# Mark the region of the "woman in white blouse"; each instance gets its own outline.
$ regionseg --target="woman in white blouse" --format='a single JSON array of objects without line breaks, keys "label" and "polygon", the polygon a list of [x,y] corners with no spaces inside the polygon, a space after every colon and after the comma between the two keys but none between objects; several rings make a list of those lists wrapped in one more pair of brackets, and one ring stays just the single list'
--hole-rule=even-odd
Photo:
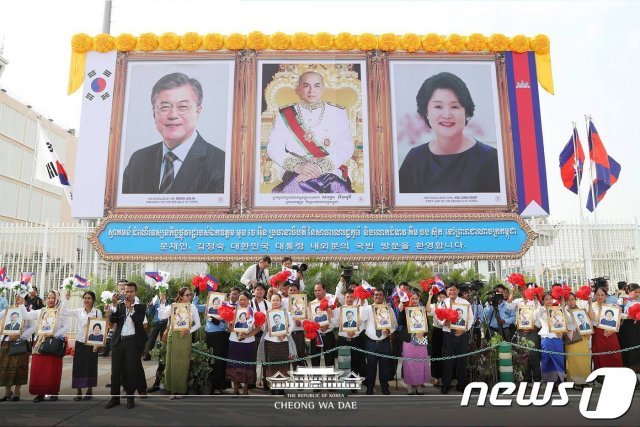
[{"label": "woman in white blouse", "polygon": [[[169,327],[170,331],[168,336],[167,347],[165,379],[165,385],[167,389],[171,394],[170,399],[178,398],[187,391],[189,372],[192,341],[191,334],[197,331],[201,326],[200,318],[196,306],[192,304],[192,290],[188,287],[181,287],[176,298],[174,303],[180,303],[189,304],[190,317],[188,321],[190,328],[185,330],[178,331],[172,330],[170,321]],[[169,318],[174,304],[170,304],[157,314],[160,321]]]},{"label": "woman in white blouse", "polygon": [[[76,337],[74,349],[72,376],[72,388],[77,388],[77,394],[73,401],[78,401],[83,400],[82,388],[87,388],[84,400],[91,400],[93,388],[97,386],[98,361],[98,352],[100,347],[85,345],[86,331],[89,318],[102,318],[102,312],[95,307],[96,296],[94,292],[90,291],[85,291],[82,296],[83,303],[83,307],[75,309],[68,309],[66,301],[63,301],[61,305],[61,315],[67,317],[76,319]],[[71,294],[68,290],[65,296],[67,301],[69,301]]]},{"label": "woman in white blouse", "polygon": [[[564,353],[564,345],[562,333],[551,333],[549,329],[548,310],[553,307],[553,297],[550,292],[544,292],[542,299],[543,306],[537,308],[534,314],[534,323],[540,329],[539,334],[541,338],[541,349],[544,350]],[[552,354],[543,352],[541,356],[541,373],[543,382],[553,382],[558,383],[564,381],[566,377],[565,364],[565,357],[561,354]],[[562,305],[564,312],[565,320],[569,333],[577,333],[575,330],[575,325],[570,314],[566,308],[564,300],[562,300]]]},{"label": "woman in white blouse", "polygon": [[[36,396],[33,401],[36,403],[43,401],[46,395],[50,395],[50,401],[57,401],[60,388],[62,369],[62,358],[54,355],[36,353],[45,337],[39,336],[34,348],[35,353],[32,356],[31,368],[29,378],[29,393]],[[26,307],[22,306],[21,310],[25,320],[34,320],[38,319],[45,308],[55,308],[60,306],[60,295],[58,291],[53,290],[49,292],[43,309],[27,311]],[[70,319],[58,315],[54,332],[54,338],[64,340],[71,324]]]},{"label": "woman in white blouse", "polygon": [[[264,360],[267,362],[283,362],[283,363],[263,365],[265,372],[265,378],[273,376],[279,372],[286,376],[290,368],[289,358],[290,354],[289,336],[295,327],[295,322],[287,311],[283,310],[278,313],[267,312],[268,321],[265,327],[266,331],[263,336],[261,345],[264,345]],[[279,310],[283,309],[282,305],[282,298],[280,294],[276,293],[271,295],[270,303],[273,310]],[[271,395],[276,394],[274,390],[271,390]],[[280,394],[284,394],[284,390],[280,390]],[[257,353],[262,354],[261,349]]]}]

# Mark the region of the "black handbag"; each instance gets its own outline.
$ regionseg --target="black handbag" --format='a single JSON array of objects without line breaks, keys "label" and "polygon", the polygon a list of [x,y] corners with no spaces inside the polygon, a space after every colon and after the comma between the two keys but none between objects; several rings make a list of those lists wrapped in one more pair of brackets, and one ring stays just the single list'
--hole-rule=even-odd
[{"label": "black handbag", "polygon": [[51,337],[47,337],[41,344],[38,351],[41,354],[46,355],[50,355],[58,357],[64,357],[66,353],[66,342],[63,338]]},{"label": "black handbag", "polygon": [[19,340],[11,341],[9,345],[8,355],[17,355],[21,354],[26,353],[29,351],[29,345],[27,340],[25,339],[17,339]]}]

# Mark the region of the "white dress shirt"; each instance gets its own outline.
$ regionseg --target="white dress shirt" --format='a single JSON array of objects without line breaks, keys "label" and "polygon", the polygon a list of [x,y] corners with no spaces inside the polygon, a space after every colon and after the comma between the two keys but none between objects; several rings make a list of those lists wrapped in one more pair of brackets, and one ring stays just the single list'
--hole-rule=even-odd
[{"label": "white dress shirt", "polygon": [[[376,332],[375,323],[373,316],[373,305],[368,305],[366,306],[362,306],[362,311],[361,312],[365,325],[364,327],[365,335],[372,340],[377,341],[382,340],[390,336],[384,332],[386,331],[382,331],[382,336],[378,337]],[[391,307],[389,307],[390,319],[391,324],[389,328],[389,334],[394,332],[397,328],[397,322],[395,314]]]},{"label": "white dress shirt", "polygon": [[98,309],[94,307],[87,313],[84,307],[76,309],[67,309],[67,302],[63,301],[60,306],[61,309],[60,314],[65,317],[76,318],[76,341],[83,343],[85,343],[86,330],[88,322],[88,317],[98,318],[102,318],[102,312]]},{"label": "white dress shirt", "polygon": [[[241,283],[245,285],[247,289],[251,289],[250,280],[256,280],[256,276],[258,267],[257,263],[248,267],[243,274],[240,280]],[[268,283],[269,277],[269,273],[268,269],[264,269],[263,271]]]}]

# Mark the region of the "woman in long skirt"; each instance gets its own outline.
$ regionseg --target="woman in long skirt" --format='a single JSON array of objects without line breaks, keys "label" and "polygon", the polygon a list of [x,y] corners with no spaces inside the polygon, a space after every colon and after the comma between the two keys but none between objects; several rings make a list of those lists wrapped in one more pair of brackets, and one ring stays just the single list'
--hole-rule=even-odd
[{"label": "woman in long skirt", "polygon": [[[175,310],[174,314],[174,318],[169,320],[169,325],[170,331],[168,335],[167,346],[165,380],[166,389],[169,391],[171,400],[175,399],[186,393],[188,384],[191,355],[192,339],[191,334],[197,331],[201,325],[197,307],[191,303],[193,294],[191,289],[187,287],[181,287],[176,297],[175,303],[188,304],[188,312],[181,312],[182,307],[178,307],[174,304],[166,306],[158,315],[159,320],[167,319],[171,317],[172,310]],[[181,323],[177,316],[184,316],[183,322],[186,329],[178,331],[173,329],[173,325]]]},{"label": "woman in long skirt", "polygon": [[596,315],[594,318],[594,332],[592,340],[592,353],[599,353],[613,351],[614,353],[598,355],[594,354],[593,359],[594,370],[603,367],[622,367],[622,357],[620,351],[620,346],[617,333],[613,331],[601,329],[598,324],[598,319],[600,311],[607,297],[607,292],[601,287],[596,290],[594,295],[596,306],[594,310]]},{"label": "woman in long skirt", "polygon": [[[620,329],[619,338],[621,349],[624,349],[640,345],[640,321],[625,318]],[[631,307],[640,303],[640,286],[636,283],[632,283],[628,285],[627,291],[628,295],[622,299],[623,315],[625,317],[627,316]],[[640,350],[636,350],[622,352],[623,366],[634,370],[640,382]]]},{"label": "woman in long skirt", "polygon": [[[30,352],[30,345],[26,346],[28,351],[20,354],[9,355],[10,343],[18,339],[23,339],[29,342],[36,327],[35,321],[24,321],[22,328],[22,332],[18,335],[3,335],[1,340],[0,357],[0,386],[5,386],[5,391],[4,396],[0,398],[0,402],[9,401],[20,401],[21,386],[27,384]],[[14,307],[18,308],[24,305],[24,299],[20,296],[16,294]],[[4,317],[6,310],[0,311],[0,320]]]},{"label": "woman in long skirt", "polygon": [[[250,326],[248,333],[231,331],[230,336],[228,359],[236,361],[255,362],[256,349],[255,344],[255,335],[261,329]],[[239,363],[228,362],[226,369],[226,380],[233,382],[234,395],[239,395],[239,390],[241,383],[243,386],[243,395],[248,395],[248,385],[256,381],[256,376],[253,367],[255,365]],[[246,291],[241,293],[238,299],[238,308],[244,309],[248,308],[251,295]],[[236,321],[229,322],[230,328],[234,328]]]},{"label": "woman in long skirt", "polygon": [[[279,372],[286,376],[290,368],[289,358],[290,354],[290,349],[289,336],[295,324],[289,313],[285,312],[287,319],[286,330],[285,327],[285,319],[277,319],[278,325],[270,321],[267,323],[261,344],[264,351],[264,360],[267,362],[283,362],[281,363],[263,365],[265,372],[265,378],[273,376]],[[275,293],[271,295],[270,303],[273,310],[277,310],[282,308],[281,294]],[[269,390],[272,395],[276,394],[276,390]],[[262,355],[262,348],[259,348],[258,354]],[[280,390],[280,394],[284,394],[284,390]]]},{"label": "woman in long skirt", "polygon": [[[571,344],[565,345],[567,355],[566,360],[566,368],[568,380],[574,383],[574,388],[580,390],[586,383],[586,379],[592,371],[591,370],[590,339],[590,335],[583,335],[581,341]],[[569,310],[578,309],[576,295],[572,292],[567,300]],[[589,302],[588,315],[593,319],[593,310]],[[580,333],[578,328],[574,333]],[[578,355],[575,353],[581,353],[587,355]]]},{"label": "woman in long skirt", "polygon": [[[543,305],[536,310],[534,316],[534,323],[540,329],[539,334],[541,338],[541,350],[563,353],[565,351],[562,334],[551,333],[549,329],[547,314],[547,310],[553,306],[553,298],[550,292],[543,293]],[[564,381],[566,377],[565,364],[565,358],[563,354],[553,354],[542,351],[541,362],[541,373],[543,382],[551,382],[558,383]],[[565,318],[570,328],[573,323],[569,317],[567,312],[565,312]]]},{"label": "woman in long skirt", "polygon": [[[426,359],[422,361],[417,361],[403,360],[402,364],[403,380],[407,387],[409,395],[418,395],[422,394],[419,390],[420,386],[430,382],[430,367],[428,359],[427,342],[427,337],[422,333],[416,333],[410,334],[408,331],[406,314],[404,305],[400,303],[399,307],[398,326],[403,325],[400,337],[403,342],[402,353],[403,358],[407,358]],[[414,291],[411,295],[409,303],[409,307],[419,307],[419,294]],[[423,325],[427,318],[422,318]],[[428,306],[426,312],[430,311]]]},{"label": "woman in long skirt", "polygon": [[[29,393],[36,396],[32,402],[37,403],[43,401],[46,395],[50,395],[50,401],[57,401],[60,388],[62,369],[62,357],[46,354],[41,354],[37,353],[38,350],[45,337],[39,336],[34,348],[29,379]],[[24,319],[37,320],[40,316],[41,312],[47,308],[55,308],[60,306],[60,296],[58,291],[52,289],[49,293],[45,302],[45,308],[37,310],[27,311],[23,306],[22,310]],[[55,338],[64,340],[71,324],[68,318],[62,316],[58,316],[54,333]]]},{"label": "woman in long skirt", "polygon": [[[435,321],[432,323],[431,334],[431,358],[442,358],[443,352],[443,335],[442,326]],[[433,387],[440,387],[443,371],[443,365],[441,360],[437,360],[435,361],[431,361],[431,375],[434,380]],[[446,293],[443,289],[437,296],[437,300],[433,308],[438,307],[438,304],[446,298]],[[433,309],[429,312],[432,314],[436,311]]]},{"label": "woman in long skirt", "polygon": [[[89,318],[102,318],[102,313],[99,309],[95,308],[96,297],[94,292],[90,291],[85,291],[82,297],[83,301],[83,307],[76,309],[68,309],[64,301],[61,305],[61,315],[67,317],[76,318],[77,328],[73,359],[72,380],[72,388],[77,388],[77,394],[73,401],[78,401],[83,400],[82,388],[87,388],[84,400],[91,400],[93,388],[97,386],[98,359],[98,352],[100,347],[85,345],[87,333],[87,326]],[[70,291],[67,291],[66,296],[67,302],[70,298]]]}]

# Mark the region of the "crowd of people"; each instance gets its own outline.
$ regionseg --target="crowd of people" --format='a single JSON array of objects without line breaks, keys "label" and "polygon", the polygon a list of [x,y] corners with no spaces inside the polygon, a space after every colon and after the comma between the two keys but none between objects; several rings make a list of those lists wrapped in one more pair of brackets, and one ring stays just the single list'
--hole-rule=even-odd
[{"label": "crowd of people", "polygon": [[[625,284],[619,296],[608,291],[607,283],[595,285],[589,297],[578,299],[575,292],[559,293],[550,290],[528,294],[525,287],[497,285],[482,300],[476,287],[454,283],[429,289],[399,282],[391,295],[382,288],[370,287],[363,297],[363,288],[343,275],[331,295],[325,283],[313,283],[313,299],[300,309],[302,273],[295,269],[286,281],[274,284],[269,275],[270,257],[265,257],[246,272],[240,285],[213,299],[193,287],[181,287],[173,299],[162,293],[146,306],[137,299],[137,284],[121,280],[110,304],[105,305],[104,316],[109,319],[112,374],[110,385],[112,398],[106,408],[117,406],[124,391],[129,409],[135,407],[133,395],[157,392],[163,382],[171,401],[187,393],[192,345],[195,333],[204,326],[205,342],[215,356],[230,360],[211,359],[213,394],[246,394],[261,383],[268,390],[268,378],[287,373],[297,366],[336,366],[337,346],[351,346],[351,370],[365,379],[366,395],[374,394],[377,383],[382,394],[390,394],[389,382],[397,376],[402,378],[408,394],[422,394],[429,383],[445,394],[454,388],[461,393],[467,384],[468,353],[487,346],[493,334],[507,341],[528,340],[533,344],[522,370],[524,381],[571,382],[581,389],[594,368],[625,366],[634,370],[640,380],[640,349],[620,351],[640,344],[640,322],[628,317],[631,307],[640,303],[640,285]],[[63,341],[74,317],[77,325],[71,384],[78,391],[74,400],[90,400],[97,383],[99,346],[86,344],[103,335],[82,334],[90,319],[104,317],[91,290],[83,291],[81,308],[69,309],[70,293],[49,292],[44,302],[37,297],[37,291],[24,298],[18,295],[1,313],[3,332],[0,354],[0,386],[6,387],[1,401],[19,401],[22,386],[28,384],[35,403],[46,398],[55,401],[60,390],[63,354],[56,353],[55,341]],[[166,357],[159,362],[155,381],[148,389],[142,363],[161,341],[166,347]],[[58,308],[56,325],[50,334],[38,335],[43,310]],[[17,320],[4,315],[14,308],[23,323],[17,331],[12,329]],[[456,312],[454,320],[440,313]],[[21,352],[17,344],[26,342],[26,350]],[[259,322],[259,313],[266,315],[266,321]]]}]

